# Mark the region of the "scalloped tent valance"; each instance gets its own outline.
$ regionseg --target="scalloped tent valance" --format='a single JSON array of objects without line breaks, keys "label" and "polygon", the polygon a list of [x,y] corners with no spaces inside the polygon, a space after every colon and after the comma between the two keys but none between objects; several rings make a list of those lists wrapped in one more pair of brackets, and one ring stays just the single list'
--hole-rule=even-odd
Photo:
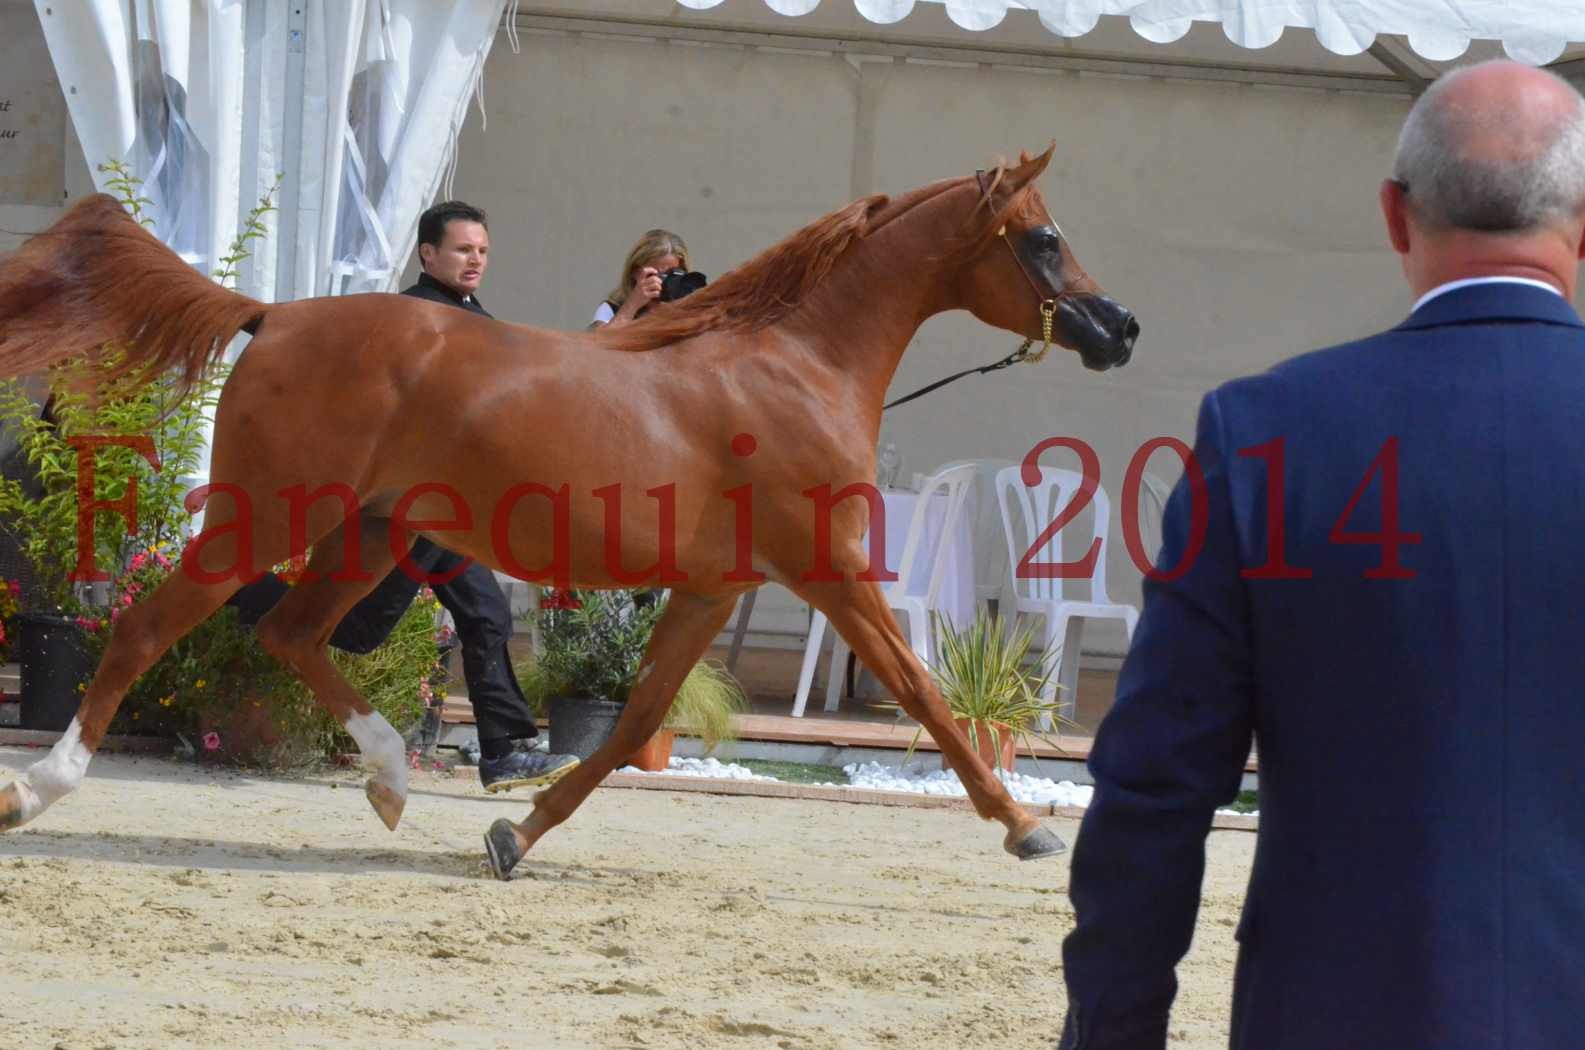
[{"label": "scalloped tent valance", "polygon": [[[1229,41],[1252,50],[1272,46],[1289,27],[1311,30],[1326,49],[1341,55],[1356,55],[1368,49],[1379,34],[1405,37],[1413,50],[1428,61],[1445,62],[1460,58],[1474,40],[1500,41],[1507,55],[1518,61],[1540,66],[1556,60],[1570,45],[1585,43],[1585,3],[1580,0],[1209,0],[917,0],[943,4],[953,23],[968,31],[983,31],[999,25],[1009,10],[1033,10],[1050,33],[1074,38],[1092,31],[1102,15],[1127,17],[1139,36],[1156,43],[1169,43],[1182,37],[1196,20],[1220,23]],[[855,9],[870,22],[888,24],[902,20],[917,7],[915,0],[852,0]],[[822,0],[763,0],[766,5],[782,15],[797,16],[812,12]],[[677,0],[685,7],[703,11],[720,5],[725,0]]]}]

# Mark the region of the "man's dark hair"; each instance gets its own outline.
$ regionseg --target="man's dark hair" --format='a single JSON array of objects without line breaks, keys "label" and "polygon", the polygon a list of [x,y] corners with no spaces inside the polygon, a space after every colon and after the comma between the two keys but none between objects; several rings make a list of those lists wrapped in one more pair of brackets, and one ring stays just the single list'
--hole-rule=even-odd
[{"label": "man's dark hair", "polygon": [[417,237],[419,244],[428,244],[437,248],[443,239],[448,222],[458,220],[476,222],[488,228],[486,213],[481,209],[460,201],[447,201],[435,205],[424,212],[419,221]]}]

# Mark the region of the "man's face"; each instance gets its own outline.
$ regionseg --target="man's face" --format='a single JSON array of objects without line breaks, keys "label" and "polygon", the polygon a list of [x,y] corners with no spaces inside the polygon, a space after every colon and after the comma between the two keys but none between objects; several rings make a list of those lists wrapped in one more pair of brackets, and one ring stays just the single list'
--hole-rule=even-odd
[{"label": "man's face", "polygon": [[483,224],[472,221],[453,219],[447,223],[439,246],[420,245],[420,257],[426,271],[430,276],[463,295],[473,294],[479,288],[488,262],[489,240],[488,232]]}]

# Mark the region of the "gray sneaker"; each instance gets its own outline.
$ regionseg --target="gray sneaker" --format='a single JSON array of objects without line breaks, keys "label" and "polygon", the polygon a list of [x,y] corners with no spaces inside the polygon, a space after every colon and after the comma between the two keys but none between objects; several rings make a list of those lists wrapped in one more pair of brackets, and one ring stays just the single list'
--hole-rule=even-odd
[{"label": "gray sneaker", "polygon": [[571,771],[579,765],[579,759],[572,755],[553,755],[515,750],[498,759],[482,758],[479,764],[480,778],[486,792],[493,793],[522,786],[543,786],[554,782]]}]

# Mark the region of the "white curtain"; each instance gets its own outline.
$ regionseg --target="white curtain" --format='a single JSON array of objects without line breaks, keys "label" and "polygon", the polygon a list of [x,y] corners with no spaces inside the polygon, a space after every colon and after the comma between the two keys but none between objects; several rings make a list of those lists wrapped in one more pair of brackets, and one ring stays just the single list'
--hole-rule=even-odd
[{"label": "white curtain", "polygon": [[[281,176],[263,239],[253,241],[236,280],[238,290],[267,302],[370,291],[393,291],[416,238],[417,221],[455,164],[456,141],[508,0],[131,0],[34,0],[71,117],[98,188],[109,192],[112,173],[96,170],[110,160],[122,161],[139,179],[154,233],[202,272],[215,274],[247,215]],[[245,335],[229,351],[233,359],[246,342]]]},{"label": "white curtain", "polygon": [[[203,4],[178,0],[93,0],[69,5],[39,0],[35,4],[70,113],[91,170],[113,160],[123,161],[144,183],[142,190],[158,236],[194,265],[210,271],[233,237],[236,224],[239,154],[235,146],[241,123],[240,85],[233,76],[212,76],[212,71],[241,68],[243,0],[211,0]],[[97,186],[106,189],[109,173],[94,171]]]},{"label": "white curtain", "polygon": [[[196,267],[213,273],[245,216],[281,173],[276,212],[265,217],[268,238],[255,242],[238,287],[268,301],[394,288],[416,236],[416,222],[453,165],[457,137],[508,0],[298,0],[84,0],[80,3],[34,0],[89,167],[120,159],[141,179],[155,233]],[[96,184],[107,190],[109,173],[95,171]]]},{"label": "white curtain", "polygon": [[504,0],[477,0],[445,6],[422,0],[384,0],[366,4],[355,46],[347,50],[345,102],[336,108],[348,113],[339,137],[340,205],[321,233],[329,249],[329,276],[319,295],[392,290],[416,238],[417,220],[424,204],[433,200],[455,169],[456,145],[470,99],[481,84],[484,62],[501,18]]}]

